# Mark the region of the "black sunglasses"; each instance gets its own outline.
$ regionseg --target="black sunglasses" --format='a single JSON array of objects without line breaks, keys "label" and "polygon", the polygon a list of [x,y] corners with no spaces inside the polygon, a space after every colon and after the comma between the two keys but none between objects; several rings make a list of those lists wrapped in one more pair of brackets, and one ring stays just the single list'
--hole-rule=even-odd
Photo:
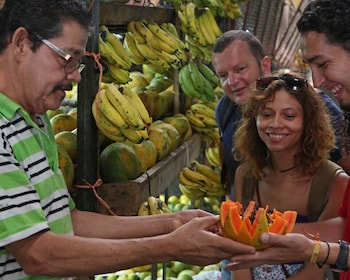
[{"label": "black sunglasses", "polygon": [[300,91],[308,87],[308,83],[307,80],[293,77],[291,76],[281,75],[283,76],[276,76],[264,77],[257,79],[256,84],[256,88],[259,90],[265,90],[273,81],[280,80],[284,81],[286,89],[292,91]]}]

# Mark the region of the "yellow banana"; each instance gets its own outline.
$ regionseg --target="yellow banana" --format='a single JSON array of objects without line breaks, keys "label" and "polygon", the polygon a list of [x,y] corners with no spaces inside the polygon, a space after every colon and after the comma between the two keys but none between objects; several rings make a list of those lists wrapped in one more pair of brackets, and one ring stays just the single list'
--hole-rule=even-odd
[{"label": "yellow banana", "polygon": [[128,125],[119,113],[113,106],[108,99],[106,95],[106,89],[101,89],[101,91],[97,93],[96,97],[95,98],[100,111],[110,122],[116,126],[126,128],[128,127]]},{"label": "yellow banana", "polygon": [[140,53],[142,53],[145,58],[149,60],[156,60],[158,59],[158,55],[155,52],[148,44],[149,43],[140,43],[136,41],[135,40],[135,44]]},{"label": "yellow banana", "polygon": [[208,116],[209,117],[215,119],[215,112],[214,110],[203,103],[195,103],[191,105],[191,110],[196,113]]},{"label": "yellow banana", "polygon": [[212,182],[208,177],[200,173],[193,170],[187,166],[183,168],[183,174],[186,178],[199,184],[203,186],[212,186],[213,183]]},{"label": "yellow banana", "polygon": [[218,126],[217,125],[216,119],[209,117],[209,116],[194,112],[195,117],[202,121],[205,125],[206,127],[210,128],[210,127],[214,128]]},{"label": "yellow banana", "polygon": [[203,22],[208,26],[210,26],[213,32],[216,37],[216,38],[220,36],[223,33],[218,25],[218,24],[212,12],[209,8],[204,8],[203,15],[204,15],[204,19]]},{"label": "yellow banana", "polygon": [[178,48],[174,47],[177,46],[177,42],[172,38],[174,37],[169,36],[167,32],[162,29],[157,23],[153,22],[149,22],[147,25],[148,29],[152,32],[154,38],[155,37],[158,41],[158,42],[160,49],[170,54],[174,54]]},{"label": "yellow banana", "polygon": [[125,138],[134,143],[138,144],[142,142],[144,140],[142,135],[138,132],[140,131],[129,127],[127,128],[120,128],[121,132]]},{"label": "yellow banana", "polygon": [[184,176],[183,170],[182,172],[181,170],[178,176],[179,182],[184,185],[189,186],[195,187],[198,188],[202,185],[197,182],[191,180]]},{"label": "yellow banana", "polygon": [[145,201],[139,206],[138,211],[138,216],[146,216],[150,214],[150,208],[148,202],[149,201]]},{"label": "yellow banana", "polygon": [[137,65],[141,65],[147,62],[147,59],[142,55],[136,46],[135,40],[133,36],[133,33],[129,32],[126,32],[124,38],[123,45],[130,57],[131,62]]},{"label": "yellow banana", "polygon": [[149,196],[148,198],[148,202],[150,209],[150,211],[151,215],[160,214],[162,214],[162,212],[160,208],[159,207],[157,200],[154,196]]},{"label": "yellow banana", "polygon": [[135,28],[139,34],[145,38],[146,44],[147,44],[153,49],[158,50],[160,47],[157,39],[153,34],[148,28],[147,26],[147,22],[144,20],[140,20],[142,21],[135,21],[135,25],[134,23]]},{"label": "yellow banana", "polygon": [[213,45],[216,41],[216,36],[213,31],[210,25],[205,23],[206,18],[204,17],[204,13],[203,13],[195,19],[197,19],[197,26],[200,33],[201,31],[201,33],[205,40],[207,45]]},{"label": "yellow banana", "polygon": [[119,39],[111,32],[109,30],[105,25],[101,25],[100,28],[100,32],[105,33],[106,38],[106,42],[110,44],[113,48],[119,57],[123,60],[125,64],[125,68],[123,69],[130,69],[130,68],[132,64],[130,60],[129,56],[126,51],[121,40]]},{"label": "yellow banana", "polygon": [[146,43],[146,39],[138,32],[135,25],[137,21],[130,21],[127,26],[127,31],[132,33],[135,40],[136,41],[139,43],[144,44]]},{"label": "yellow banana", "polygon": [[187,35],[193,36],[196,35],[198,31],[197,26],[195,12],[195,4],[192,2],[188,2],[190,3],[185,4],[185,14],[186,16],[188,29],[190,33],[190,34]]},{"label": "yellow banana", "polygon": [[208,161],[210,164],[211,165],[215,167],[220,167],[221,165],[220,161],[220,157],[218,156],[214,150],[215,148],[211,147],[207,147],[205,150],[205,156]]},{"label": "yellow banana", "polygon": [[185,114],[191,125],[191,127],[206,128],[206,125],[199,119],[194,115],[194,112],[190,109],[188,109]]},{"label": "yellow banana", "polygon": [[112,64],[112,65],[107,66],[109,67],[109,71],[108,71],[110,76],[116,84],[125,84],[132,80],[129,74],[130,73],[129,71]]},{"label": "yellow banana", "polygon": [[197,200],[202,198],[205,196],[206,192],[201,190],[199,187],[195,189],[195,188],[179,183],[179,188],[181,192],[189,198],[193,200]]},{"label": "yellow banana", "polygon": [[118,111],[123,118],[129,126],[129,127],[137,129],[144,129],[144,124],[139,113],[138,113],[134,107],[125,97],[119,90],[116,85],[112,84],[108,84],[107,88],[106,89],[106,93],[107,97],[112,104]]},{"label": "yellow banana", "polygon": [[135,94],[130,87],[124,86],[120,88],[120,90],[124,95],[129,97],[131,101],[131,103],[135,106],[141,117],[143,121],[146,125],[150,125],[152,121],[151,119],[148,111],[144,104],[136,92]]},{"label": "yellow banana", "polygon": [[172,212],[169,208],[166,203],[159,198],[156,198],[157,202],[158,202],[158,206],[164,214],[165,213],[172,213]]},{"label": "yellow banana", "polygon": [[99,47],[100,55],[106,59],[109,64],[116,64],[118,58],[115,56],[114,51],[111,47],[104,42],[100,34],[99,37]]},{"label": "yellow banana", "polygon": [[93,102],[92,107],[92,111],[95,121],[96,125],[100,132],[108,138],[112,140],[117,142],[121,142],[125,141],[125,137],[122,134],[119,128],[111,123],[98,109],[98,105],[96,103],[96,98]]},{"label": "yellow banana", "polygon": [[177,49],[180,50],[184,51],[187,50],[187,46],[186,45],[180,38],[178,33],[177,32],[176,28],[172,23],[168,22],[167,23],[163,23],[161,24],[161,28],[166,32],[168,36],[172,38],[176,43]]},{"label": "yellow banana", "polygon": [[180,23],[180,27],[181,31],[185,34],[189,34],[189,23],[186,14],[186,4],[181,4],[180,7],[181,8],[177,10],[177,15],[179,19]]},{"label": "yellow banana", "polygon": [[198,161],[194,160],[193,162],[192,160],[191,166],[193,166],[195,170],[196,171],[206,176],[215,183],[217,184],[221,184],[221,176],[220,172],[214,170],[210,167],[204,164],[199,163]]}]

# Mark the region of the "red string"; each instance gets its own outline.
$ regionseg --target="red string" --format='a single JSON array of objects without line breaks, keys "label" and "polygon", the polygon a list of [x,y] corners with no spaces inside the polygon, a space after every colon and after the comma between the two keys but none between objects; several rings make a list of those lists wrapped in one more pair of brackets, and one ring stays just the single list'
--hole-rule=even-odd
[{"label": "red string", "polygon": [[104,199],[99,196],[96,190],[97,187],[101,186],[103,182],[102,179],[99,178],[94,184],[95,185],[92,185],[88,182],[85,180],[83,180],[86,185],[76,185],[76,188],[88,189],[92,189],[93,192],[95,196],[103,206],[105,206],[107,210],[108,210],[111,215],[116,216],[117,214],[113,212],[109,205],[108,204]]}]

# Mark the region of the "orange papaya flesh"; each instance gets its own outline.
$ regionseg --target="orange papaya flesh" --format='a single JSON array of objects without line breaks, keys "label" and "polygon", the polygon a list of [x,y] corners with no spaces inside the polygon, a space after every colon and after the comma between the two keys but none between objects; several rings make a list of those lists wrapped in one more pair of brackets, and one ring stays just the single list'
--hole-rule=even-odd
[{"label": "orange papaya flesh", "polygon": [[226,201],[221,204],[220,215],[223,235],[236,241],[254,246],[258,251],[268,247],[267,245],[260,242],[260,235],[265,232],[272,232],[278,234],[284,234],[292,231],[295,223],[297,213],[294,211],[288,211],[280,212],[275,209],[270,213],[268,211],[268,206],[264,208],[261,207],[256,210],[254,201],[249,203],[244,212],[240,202]]}]

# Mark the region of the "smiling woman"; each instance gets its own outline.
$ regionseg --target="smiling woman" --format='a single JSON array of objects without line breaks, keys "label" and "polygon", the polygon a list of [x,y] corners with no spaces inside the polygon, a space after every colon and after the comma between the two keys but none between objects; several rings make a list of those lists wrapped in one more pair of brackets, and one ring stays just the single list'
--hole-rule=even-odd
[{"label": "smiling woman", "polygon": [[[285,74],[277,72],[275,75],[258,79],[256,83],[256,89],[252,97],[248,100],[244,109],[242,122],[235,135],[235,146],[233,150],[235,158],[243,163],[237,169],[235,177],[235,199],[244,205],[251,200],[255,201],[257,207],[264,207],[268,205],[270,209],[277,209],[281,211],[293,210],[297,212],[297,223],[326,219],[337,216],[337,211],[347,183],[348,177],[340,167],[328,160],[329,154],[334,146],[334,137],[328,113],[320,96],[306,80],[294,73]],[[316,265],[300,263],[255,267],[248,271],[243,270],[234,272],[234,280],[245,279],[284,279],[294,274],[320,276],[320,280],[325,269],[319,269]],[[316,186],[316,199],[313,186]],[[313,199],[319,201],[314,204]]]}]

